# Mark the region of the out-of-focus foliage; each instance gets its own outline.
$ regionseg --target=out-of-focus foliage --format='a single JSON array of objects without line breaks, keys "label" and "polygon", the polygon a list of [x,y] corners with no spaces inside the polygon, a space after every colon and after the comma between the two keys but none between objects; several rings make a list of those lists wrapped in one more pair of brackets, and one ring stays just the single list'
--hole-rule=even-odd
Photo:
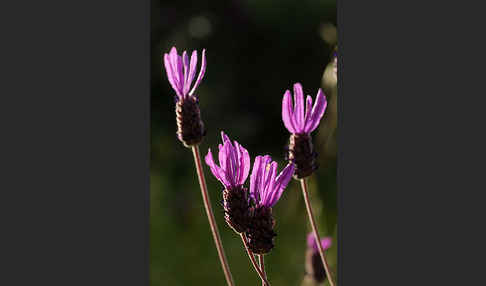
[{"label": "out-of-focus foliage", "polygon": [[[332,37],[332,31],[322,32],[336,23],[336,1],[271,1],[267,0],[227,1],[154,1],[152,6],[151,185],[150,225],[150,278],[152,286],[167,285],[225,285],[223,276],[204,210],[191,152],[175,138],[176,129],[173,94],[163,69],[162,54],[175,45],[179,51],[207,48],[207,69],[205,77],[197,92],[200,97],[202,118],[207,128],[207,134],[200,148],[204,156],[209,148],[217,149],[221,129],[247,148],[252,158],[260,154],[270,154],[279,164],[280,170],[284,165],[284,151],[289,135],[281,120],[281,101],[284,92],[296,82],[302,82],[305,93],[315,97],[318,88],[323,87],[329,102],[328,107],[320,126],[313,134],[320,167],[309,181],[310,193],[320,226],[321,236],[334,236],[333,246],[328,252],[330,264],[336,275],[337,267],[337,191],[336,180],[337,90],[334,83],[326,81],[325,69],[331,60],[332,43],[327,43]],[[275,247],[266,258],[266,270],[273,286],[299,285],[303,282],[306,236],[310,229],[298,181],[293,180],[274,209],[274,215],[277,221]],[[221,204],[221,187],[204,164],[207,183],[217,221],[236,285],[260,285],[258,277],[252,268],[239,239],[224,223]]]}]

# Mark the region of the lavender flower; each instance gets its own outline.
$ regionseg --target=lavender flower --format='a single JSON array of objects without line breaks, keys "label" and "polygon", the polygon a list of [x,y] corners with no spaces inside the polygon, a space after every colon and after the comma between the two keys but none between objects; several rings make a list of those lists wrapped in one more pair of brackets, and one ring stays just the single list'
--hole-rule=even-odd
[{"label": "lavender flower", "polygon": [[[318,283],[322,283],[326,278],[326,274],[324,266],[320,257],[317,244],[313,233],[309,233],[307,237],[307,246],[308,248],[306,254],[306,272],[314,281]],[[332,239],[330,237],[326,237],[321,239],[321,245],[324,251],[330,248],[332,243]]]},{"label": "lavender flower", "polygon": [[192,81],[194,80],[198,58],[197,51],[193,51],[191,57],[190,62],[186,51],[183,52],[182,57],[178,55],[176,47],[172,47],[170,54],[164,53],[164,63],[168,79],[179,100],[183,100],[190,96],[194,96],[194,92],[199,85],[205,73],[206,67],[205,48],[202,52],[202,60],[200,72],[194,85],[191,90]]},{"label": "lavender flower", "polygon": [[304,110],[304,101],[302,85],[299,82],[294,85],[294,105],[292,102],[291,94],[289,90],[284,93],[282,104],[282,118],[285,126],[291,134],[288,150],[287,158],[296,164],[295,177],[299,179],[309,176],[317,169],[317,164],[315,159],[317,155],[313,150],[312,140],[310,135],[317,127],[325,111],[327,104],[326,99],[321,89],[318,90],[314,105],[312,108],[312,100],[311,96],[307,96]]},{"label": "lavender flower", "polygon": [[178,129],[177,134],[179,140],[187,147],[197,145],[201,142],[205,132],[204,125],[200,117],[200,110],[198,104],[198,96],[194,94],[201,81],[205,74],[206,66],[205,50],[203,48],[201,68],[195,83],[191,88],[195,75],[198,56],[197,51],[193,51],[191,57],[190,62],[186,51],[183,52],[182,56],[179,56],[175,47],[173,47],[169,54],[164,54],[164,64],[169,82],[176,94],[176,116]]},{"label": "lavender flower", "polygon": [[242,186],[249,175],[250,165],[250,157],[248,151],[244,148],[236,141],[232,144],[228,136],[221,132],[223,144],[219,144],[219,160],[220,166],[216,166],[210,148],[205,158],[206,163],[210,168],[213,175],[224,185],[223,196],[223,204],[226,222],[235,232],[240,233],[247,230],[249,221],[249,201],[248,190]]},{"label": "lavender flower", "polygon": [[294,172],[295,166],[290,162],[277,177],[277,163],[273,161],[270,156],[256,156],[250,180],[250,195],[254,205],[250,208],[251,221],[247,232],[248,240],[248,246],[253,253],[260,254],[268,253],[274,246],[273,239],[276,235],[273,229],[275,221],[272,215],[272,208],[280,198],[284,190],[288,184]]}]

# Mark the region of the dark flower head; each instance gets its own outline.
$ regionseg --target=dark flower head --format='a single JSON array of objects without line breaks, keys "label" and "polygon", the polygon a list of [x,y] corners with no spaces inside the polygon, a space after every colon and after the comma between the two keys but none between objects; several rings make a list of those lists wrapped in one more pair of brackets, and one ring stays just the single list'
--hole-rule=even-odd
[{"label": "dark flower head", "polygon": [[318,90],[314,105],[312,108],[312,98],[308,95],[306,99],[306,106],[304,110],[304,96],[302,86],[300,83],[294,84],[294,105],[292,102],[291,93],[288,89],[284,95],[282,103],[282,118],[285,126],[291,134],[309,134],[316,129],[325,111],[327,104],[326,99],[321,89]]},{"label": "dark flower head", "polygon": [[[326,278],[326,272],[320,256],[315,238],[313,233],[309,233],[307,237],[307,246],[308,248],[306,254],[306,272],[311,278],[313,280],[317,283],[322,283]],[[325,250],[331,247],[332,241],[330,237],[325,238],[321,239],[321,245],[324,251]]]},{"label": "dark flower head", "polygon": [[182,56],[179,56],[175,47],[173,47],[169,54],[164,54],[164,63],[168,79],[176,94],[175,98],[176,102],[177,138],[187,147],[189,147],[200,144],[205,133],[204,125],[201,119],[197,96],[193,94],[200,83],[204,75],[206,68],[205,50],[203,50],[201,68],[197,79],[191,90],[191,85],[195,75],[197,62],[197,51],[193,51],[190,62],[186,51],[183,52]]},{"label": "dark flower head", "polygon": [[192,81],[194,80],[198,58],[196,49],[193,51],[191,57],[190,62],[186,51],[183,52],[182,56],[179,56],[175,47],[173,47],[168,55],[166,52],[164,55],[164,63],[168,79],[172,87],[180,100],[184,100],[188,96],[193,96],[196,89],[199,85],[205,73],[206,67],[205,48],[202,52],[202,61],[199,74],[193,87],[191,88]]},{"label": "dark flower head", "polygon": [[273,229],[275,222],[272,213],[272,208],[280,198],[284,190],[288,184],[294,172],[294,165],[290,162],[277,177],[277,163],[272,161],[270,156],[265,156],[257,156],[254,163],[250,181],[250,195],[254,203],[250,210],[250,221],[247,232],[248,240],[248,246],[253,253],[260,254],[268,253],[274,246],[273,239],[276,235]]},{"label": "dark flower head", "polygon": [[234,146],[230,139],[221,131],[223,143],[219,145],[219,160],[220,166],[216,166],[210,148],[205,158],[206,163],[210,168],[213,175],[224,185],[223,196],[223,207],[225,215],[225,221],[235,232],[240,233],[247,230],[249,222],[249,202],[248,189],[242,186],[248,177],[250,166],[250,158],[247,150],[241,146],[238,142],[234,141]]},{"label": "dark flower head", "polygon": [[223,144],[219,144],[219,166],[215,164],[211,150],[210,148],[205,158],[206,164],[210,167],[212,174],[223,184],[226,189],[231,189],[243,185],[249,175],[250,165],[250,157],[248,151],[236,141],[232,144],[228,136],[222,131],[221,133]]}]

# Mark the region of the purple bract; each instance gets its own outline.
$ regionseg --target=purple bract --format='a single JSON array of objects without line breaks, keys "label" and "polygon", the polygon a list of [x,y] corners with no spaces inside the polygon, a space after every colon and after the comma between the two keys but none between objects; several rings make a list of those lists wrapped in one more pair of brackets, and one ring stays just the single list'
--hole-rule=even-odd
[{"label": "purple bract", "polygon": [[173,47],[168,55],[166,52],[164,55],[164,63],[168,79],[172,87],[177,95],[178,99],[183,100],[188,96],[193,96],[195,91],[205,74],[206,67],[205,48],[202,52],[202,58],[201,69],[194,85],[191,90],[191,85],[194,79],[196,71],[196,67],[198,58],[197,51],[193,51],[189,63],[189,59],[186,51],[183,52],[182,56],[179,56],[175,47]]},{"label": "purple bract", "polygon": [[219,166],[215,164],[210,148],[205,158],[205,162],[210,168],[213,174],[228,190],[243,185],[249,175],[250,165],[250,157],[248,151],[244,148],[236,141],[232,144],[228,136],[222,132],[221,133],[223,144],[219,144]]},{"label": "purple bract", "polygon": [[277,163],[273,161],[269,155],[264,156],[257,156],[255,159],[252,172],[250,179],[250,194],[257,205],[262,205],[270,208],[274,206],[281,196],[284,190],[292,177],[295,168],[293,163],[289,163],[277,177]]},{"label": "purple bract", "polygon": [[[318,252],[318,247],[313,233],[309,233],[307,237],[307,246],[312,249],[313,249],[314,252]],[[321,245],[324,251],[331,247],[332,243],[332,239],[330,237],[326,237],[321,239]]]},{"label": "purple bract", "polygon": [[312,98],[308,95],[306,99],[306,106],[304,111],[304,96],[302,86],[299,82],[294,85],[294,105],[292,102],[291,93],[288,89],[284,95],[282,103],[282,117],[284,124],[288,131],[294,134],[309,134],[316,129],[325,111],[327,104],[326,99],[321,89],[318,90],[314,106],[312,108]]}]

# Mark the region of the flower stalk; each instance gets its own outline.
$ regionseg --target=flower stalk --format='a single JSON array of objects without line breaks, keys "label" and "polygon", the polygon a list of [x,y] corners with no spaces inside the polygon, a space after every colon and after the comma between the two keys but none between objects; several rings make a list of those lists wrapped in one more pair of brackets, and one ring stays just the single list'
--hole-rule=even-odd
[{"label": "flower stalk", "polygon": [[324,268],[326,272],[327,277],[331,286],[335,286],[335,284],[329,267],[326,258],[324,254],[324,250],[321,244],[321,240],[318,231],[314,217],[308,194],[307,182],[303,177],[300,181],[304,200],[306,207],[309,220],[316,243]]},{"label": "flower stalk", "polygon": [[253,253],[249,248],[247,238],[245,233],[240,233],[240,235],[246,251],[248,255],[253,266],[260,277],[262,281],[262,285],[265,286],[270,286],[270,284],[266,278],[266,276],[262,270],[258,265],[256,261]]},{"label": "flower stalk", "polygon": [[198,144],[192,147],[197,173],[202,195],[204,204],[210,227],[217,250],[218,254],[221,264],[228,286],[235,286],[232,276],[228,263],[221,240],[216,221],[215,220],[213,211],[211,206],[210,199],[207,188],[201,162],[199,149]]},{"label": "flower stalk", "polygon": [[[265,279],[266,277],[264,262],[264,254],[260,254],[259,256],[259,260],[260,268],[264,277]],[[262,286],[265,286],[265,282],[266,281],[262,280]]]}]

